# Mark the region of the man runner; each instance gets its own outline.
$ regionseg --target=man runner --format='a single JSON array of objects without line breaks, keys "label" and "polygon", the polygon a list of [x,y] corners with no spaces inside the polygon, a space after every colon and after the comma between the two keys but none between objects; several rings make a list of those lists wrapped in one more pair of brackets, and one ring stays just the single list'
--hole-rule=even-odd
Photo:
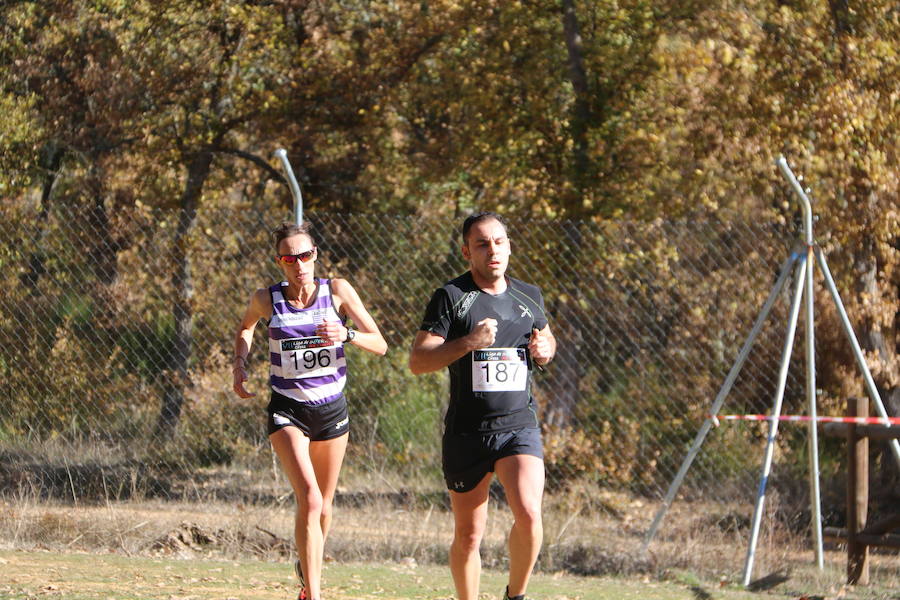
[{"label": "man runner", "polygon": [[504,600],[525,600],[525,592],[542,543],[541,503],[544,484],[543,448],[531,387],[532,366],[547,364],[553,357],[557,346],[548,324],[539,288],[505,275],[510,255],[510,243],[502,216],[484,211],[467,217],[463,225],[461,250],[471,269],[434,292],[412,347],[409,365],[415,375],[449,368],[451,387],[442,445],[443,469],[454,516],[454,536],[450,551],[450,567],[459,600],[477,600],[481,566],[479,550],[486,524],[490,482],[495,472],[504,489],[514,520],[509,536],[509,577]]}]

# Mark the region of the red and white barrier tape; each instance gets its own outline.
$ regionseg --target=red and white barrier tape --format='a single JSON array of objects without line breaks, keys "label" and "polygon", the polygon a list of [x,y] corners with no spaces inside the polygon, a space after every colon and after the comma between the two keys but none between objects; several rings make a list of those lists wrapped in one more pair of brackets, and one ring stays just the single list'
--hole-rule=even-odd
[{"label": "red and white barrier tape", "polygon": [[719,420],[734,420],[767,421],[775,420],[797,422],[807,422],[815,420],[817,422],[830,422],[863,424],[900,425],[900,418],[896,417],[888,417],[887,419],[880,417],[840,417],[818,416],[814,418],[806,415],[782,415],[775,417],[770,415],[754,414],[747,414],[745,415],[707,415],[713,422],[714,426],[719,426]]}]

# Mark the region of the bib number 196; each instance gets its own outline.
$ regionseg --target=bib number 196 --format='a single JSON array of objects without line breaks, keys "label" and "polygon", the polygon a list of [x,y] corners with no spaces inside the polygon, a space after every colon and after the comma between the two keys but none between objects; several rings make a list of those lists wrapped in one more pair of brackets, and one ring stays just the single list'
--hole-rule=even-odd
[{"label": "bib number 196", "polygon": [[[331,355],[329,349],[322,349],[317,351],[311,350],[304,350],[301,355],[299,351],[294,351],[289,354],[294,363],[293,368],[298,371],[302,369],[307,371],[330,366],[331,362]],[[302,360],[302,368],[300,364]]]},{"label": "bib number 196", "polygon": [[334,374],[336,370],[336,347],[326,340],[316,337],[281,340],[281,357],[282,377],[289,379],[299,379]]},{"label": "bib number 196", "polygon": [[527,375],[527,364],[524,348],[490,348],[476,350],[472,353],[472,383],[473,391],[522,391],[526,389]]}]

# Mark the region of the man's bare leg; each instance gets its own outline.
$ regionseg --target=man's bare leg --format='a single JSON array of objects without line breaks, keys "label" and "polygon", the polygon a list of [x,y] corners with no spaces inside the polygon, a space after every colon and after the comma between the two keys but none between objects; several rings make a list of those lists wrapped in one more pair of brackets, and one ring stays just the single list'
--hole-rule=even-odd
[{"label": "man's bare leg", "polygon": [[524,594],[529,581],[541,547],[543,535],[541,509],[544,484],[544,465],[542,459],[529,455],[515,455],[500,459],[495,464],[495,472],[504,488],[507,500],[514,517],[514,522],[509,535],[509,559],[510,565],[508,589],[508,595],[512,597]]},{"label": "man's bare leg", "polygon": [[450,491],[451,504],[454,517],[454,536],[450,551],[450,567],[459,600],[477,600],[479,587],[481,566],[480,547],[487,522],[488,494],[492,477],[489,472],[476,487],[468,492],[460,493]]}]

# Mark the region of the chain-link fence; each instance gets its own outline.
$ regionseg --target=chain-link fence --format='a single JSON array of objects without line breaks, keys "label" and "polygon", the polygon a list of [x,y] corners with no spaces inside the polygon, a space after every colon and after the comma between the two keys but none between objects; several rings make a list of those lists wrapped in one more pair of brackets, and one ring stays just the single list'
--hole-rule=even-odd
[{"label": "chain-link fence", "polygon": [[[238,205],[165,213],[141,205],[113,212],[103,205],[5,206],[0,224],[0,255],[4,293],[0,301],[0,372],[6,391],[0,405],[0,485],[6,494],[86,502],[96,498],[263,502],[271,498],[272,459],[264,428],[268,365],[264,326],[259,328],[249,359],[251,400],[238,399],[231,391],[230,365],[236,325],[252,292],[278,280],[269,233],[285,215],[282,208]],[[549,498],[579,484],[658,502],[686,453],[797,236],[790,227],[741,222],[578,222],[510,218],[511,275],[541,286],[559,349],[557,357],[534,383],[545,435]],[[390,345],[386,357],[348,349],[351,440],[340,493],[401,491],[414,495],[443,494],[439,452],[441,418],[448,394],[445,374],[413,377],[406,366],[409,348],[432,290],[466,269],[459,252],[458,219],[382,215],[307,213],[320,252],[317,275],[347,277],[359,292]],[[682,496],[712,502],[753,501],[765,430],[759,425],[733,424],[713,430],[687,477]],[[764,413],[771,405],[789,301],[780,299],[725,405],[726,412]],[[784,427],[779,435],[779,464],[772,482],[803,495],[806,467],[804,429]],[[785,396],[785,412],[803,411],[803,368],[796,351]],[[637,527],[647,527],[654,514],[645,508]]]}]

